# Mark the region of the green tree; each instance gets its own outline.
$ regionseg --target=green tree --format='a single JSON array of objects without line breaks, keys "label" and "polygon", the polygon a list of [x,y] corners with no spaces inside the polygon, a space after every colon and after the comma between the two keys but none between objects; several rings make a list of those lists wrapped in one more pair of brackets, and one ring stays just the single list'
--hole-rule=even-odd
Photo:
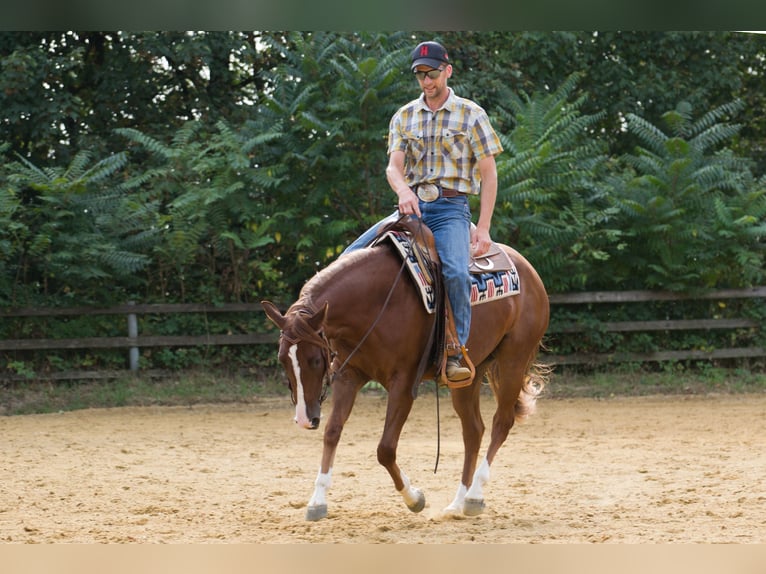
[{"label": "green tree", "polygon": [[274,89],[258,108],[258,118],[283,125],[283,135],[270,151],[289,176],[264,199],[267,211],[281,214],[281,244],[277,255],[287,282],[299,288],[305,278],[330,261],[363,229],[393,208],[392,195],[384,177],[388,120],[398,106],[417,95],[410,76],[405,74],[410,42],[403,34],[345,34],[312,33],[289,35],[289,43],[293,48],[285,54],[285,61],[273,73]]},{"label": "green tree", "polygon": [[579,112],[586,99],[584,95],[571,99],[580,76],[574,73],[557,89],[550,94],[520,95],[508,91],[506,97],[508,109],[499,108],[498,113],[513,127],[509,134],[501,136],[505,150],[498,158],[499,191],[493,226],[494,238],[512,243],[529,258],[545,278],[548,289],[554,291],[582,288],[593,282],[590,272],[594,262],[608,258],[608,246],[619,240],[621,233],[612,221],[616,211],[610,204],[606,190],[597,180],[605,173],[606,159],[604,142],[593,136],[594,127],[604,114],[584,115]]},{"label": "green tree", "polygon": [[[37,283],[29,273],[49,266],[26,253],[23,266],[9,255],[26,242],[25,234],[46,223],[55,234],[81,228],[83,245],[92,240],[84,217],[81,226],[54,226],[62,208],[43,202],[23,182],[31,166],[62,176],[87,153],[89,167],[100,158],[128,158],[106,178],[86,186],[77,201],[102,201],[97,226],[113,216],[112,229],[99,228],[115,253],[130,253],[150,260],[141,273],[127,274],[120,289],[144,291],[145,297],[223,299],[249,297],[263,285],[295,294],[307,276],[333,259],[358,232],[394,207],[394,199],[384,179],[388,119],[398,106],[419,94],[408,70],[409,52],[420,39],[435,38],[448,45],[456,70],[452,84],[458,94],[476,99],[490,114],[508,150],[499,159],[501,195],[495,226],[497,238],[515,243],[545,270],[547,282],[558,290],[614,285],[610,266],[616,259],[631,261],[623,228],[633,231],[623,170],[636,168],[619,157],[641,141],[633,116],[657,125],[662,114],[684,95],[696,111],[714,109],[740,94],[744,127],[723,143],[735,157],[761,158],[764,57],[763,37],[727,32],[420,32],[416,33],[232,32],[78,32],[0,32],[0,139],[7,156],[0,209],[6,284],[35,291]],[[741,173],[740,192],[723,198],[732,221],[746,222],[741,213],[758,217],[761,168],[757,162]],[[749,240],[736,255],[753,270],[758,259],[757,225],[748,225]],[[103,264],[93,273],[108,273],[114,282],[114,270]],[[722,214],[720,237],[729,229]]]},{"label": "green tree", "polygon": [[274,271],[275,261],[261,250],[279,240],[279,232],[274,230],[275,215],[264,208],[264,197],[284,179],[284,168],[265,163],[269,147],[282,136],[278,124],[247,137],[230,128],[223,120],[210,132],[198,121],[190,121],[178,131],[171,142],[166,144],[136,130],[124,129],[118,133],[151,154],[156,168],[143,172],[139,166],[125,185],[142,205],[149,206],[153,220],[152,227],[158,230],[159,239],[152,247],[152,276],[150,296],[162,300],[187,301],[247,300],[253,291],[266,290],[278,293],[283,286]]},{"label": "green tree", "polygon": [[120,152],[123,141],[113,133],[116,128],[134,128],[161,138],[172,134],[187,121],[197,119],[213,125],[221,119],[237,124],[249,116],[248,105],[258,99],[262,90],[270,89],[264,75],[278,60],[278,54],[261,46],[260,40],[266,34],[230,32],[181,32],[70,31],[66,32],[0,32],[0,105],[5,121],[0,123],[0,140],[11,143],[12,149],[39,166],[53,159],[61,165],[67,165],[80,149],[87,149],[98,158]]},{"label": "green tree", "polygon": [[750,170],[751,162],[722,146],[739,132],[742,126],[729,120],[742,109],[743,103],[738,100],[713,109],[694,120],[690,103],[684,101],[664,116],[669,134],[637,115],[628,115],[628,129],[645,144],[622,158],[634,171],[636,176],[627,179],[619,194],[620,219],[628,246],[619,257],[614,257],[610,265],[616,280],[624,280],[626,286],[679,290],[693,290],[714,287],[737,287],[748,286],[763,280],[763,238],[766,231],[766,191],[763,180],[756,182]]},{"label": "green tree", "polygon": [[94,163],[89,153],[79,152],[66,168],[41,168],[22,158],[3,167],[9,172],[0,206],[0,216],[5,220],[0,233],[0,264],[3,270],[0,291],[7,304],[19,304],[17,293],[25,301],[37,295],[70,297],[80,302],[103,303],[113,301],[135,283],[135,273],[148,265],[149,257],[135,249],[137,238],[148,234],[138,211],[126,209],[126,197],[113,184],[112,177],[126,165],[126,154],[118,154]]},{"label": "green tree", "polygon": [[455,84],[462,95],[476,99],[489,111],[504,103],[504,88],[531,94],[553,91],[572,73],[583,74],[577,88],[590,96],[581,109],[583,115],[604,114],[599,121],[599,137],[608,143],[612,155],[618,156],[629,151],[639,143],[631,133],[625,130],[625,119],[630,112],[658,125],[662,120],[662,114],[684,98],[697,110],[712,109],[738,98],[747,102],[740,141],[735,144],[759,161],[755,173],[766,173],[766,165],[761,145],[766,122],[759,110],[766,108],[766,91],[762,88],[766,71],[766,36],[736,32],[708,31],[585,31],[517,32],[424,32],[417,37],[436,37],[449,46],[456,66]]}]

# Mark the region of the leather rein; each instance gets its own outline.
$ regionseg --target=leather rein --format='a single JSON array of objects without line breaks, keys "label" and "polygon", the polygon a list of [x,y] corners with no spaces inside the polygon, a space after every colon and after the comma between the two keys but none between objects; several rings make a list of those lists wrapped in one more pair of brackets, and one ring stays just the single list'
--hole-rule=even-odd
[{"label": "leather rein", "polygon": [[[332,369],[332,364],[338,353],[333,349],[323,329],[317,332],[310,329],[304,329],[293,338],[282,332],[281,336],[291,344],[296,344],[301,341],[309,342],[323,349],[325,362],[325,371],[322,390],[319,400],[321,405],[326,398],[332,383],[337,375],[341,373],[351,359],[358,351],[378,324],[389,304],[394,291],[400,280],[406,267],[406,257],[402,257],[402,263],[392,285],[378,314],[354,348],[337,369]],[[428,359],[428,351],[433,343],[437,328],[437,321],[434,322],[425,351],[422,355],[418,367],[418,371],[413,386],[413,395],[417,394],[417,383],[422,379]],[[440,455],[440,425],[439,392],[438,385],[435,384],[437,404],[437,449],[434,473],[437,472]],[[421,266],[426,261],[431,262],[430,256],[424,253],[418,242],[413,239],[409,244]],[[376,235],[373,243],[385,234],[391,227],[387,227]],[[422,235],[422,220],[418,219],[418,234]],[[294,405],[296,401],[291,391],[291,399]],[[406,216],[401,216],[396,223],[401,222]],[[312,313],[307,309],[302,313]]]},{"label": "leather rein", "polygon": [[[323,388],[320,398],[320,404],[324,401],[334,378],[343,371],[349,362],[358,351],[378,324],[387,308],[406,267],[406,258],[402,256],[402,262],[394,281],[378,314],[354,348],[337,369],[332,369],[332,363],[337,356],[323,330],[300,333],[294,338],[289,338],[283,332],[282,336],[291,344],[295,344],[300,341],[306,341],[322,348],[324,352],[326,364],[325,374],[323,378]],[[409,244],[419,262],[430,260],[417,242],[413,239]],[[416,382],[421,379],[426,367],[427,353],[424,353],[419,365]],[[391,228],[387,226],[377,234],[372,243],[384,235]],[[435,327],[429,338],[427,350],[433,342]],[[422,235],[422,220],[418,219],[418,233]],[[393,226],[410,216],[401,216]]]}]

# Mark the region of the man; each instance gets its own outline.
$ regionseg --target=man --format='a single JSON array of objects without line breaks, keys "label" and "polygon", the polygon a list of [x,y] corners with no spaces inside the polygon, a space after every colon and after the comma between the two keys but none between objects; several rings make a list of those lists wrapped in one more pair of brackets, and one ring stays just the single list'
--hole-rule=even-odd
[{"label": "man", "polygon": [[[440,259],[447,293],[453,312],[459,345],[464,348],[468,340],[471,319],[469,263],[471,251],[477,256],[484,254],[491,246],[490,227],[497,194],[497,176],[495,158],[502,150],[502,146],[484,110],[473,101],[458,97],[447,84],[453,70],[446,48],[434,41],[419,43],[411,55],[411,68],[422,90],[421,96],[400,108],[390,120],[388,142],[389,161],[385,172],[388,183],[398,197],[398,211],[384,221],[403,215],[413,215],[419,218],[432,230]],[[470,378],[470,370],[461,364],[459,350],[453,350],[448,359],[445,373],[448,381],[459,382]],[[365,246],[374,238],[379,223],[368,230],[347,248],[346,252]],[[480,194],[480,209],[477,225],[472,229],[468,195]]]}]

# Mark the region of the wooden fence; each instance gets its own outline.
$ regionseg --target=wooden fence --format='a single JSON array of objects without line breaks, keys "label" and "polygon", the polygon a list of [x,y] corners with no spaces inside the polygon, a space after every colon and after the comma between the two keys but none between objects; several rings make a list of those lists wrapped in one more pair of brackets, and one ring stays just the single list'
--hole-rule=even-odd
[{"label": "wooden fence", "polygon": [[[261,312],[260,303],[236,303],[216,306],[200,304],[129,304],[107,308],[59,308],[0,310],[0,319],[10,317],[55,317],[101,315],[123,315],[126,319],[126,336],[61,339],[0,339],[0,351],[18,351],[56,349],[93,349],[126,348],[129,354],[129,366],[132,371],[138,370],[140,348],[160,347],[276,344],[278,335],[274,332],[266,333],[223,334],[188,336],[142,336],[138,331],[137,315],[146,314],[211,313],[244,313]],[[680,350],[645,353],[615,353],[563,355],[543,354],[541,358],[550,364],[597,364],[623,362],[730,359],[766,356],[765,347],[737,347],[706,350]],[[659,301],[704,300],[725,300],[747,298],[766,298],[766,286],[745,289],[718,290],[693,296],[669,292],[642,291],[590,292],[550,295],[551,307],[578,304],[618,303],[625,304]],[[642,332],[673,330],[708,330],[751,328],[760,329],[761,325],[756,321],[744,318],[607,322],[584,325],[577,324],[550,326],[549,335],[583,332],[594,329],[606,332]],[[74,372],[60,373],[52,378],[77,378],[109,376]]]},{"label": "wooden fence", "polygon": [[[766,348],[760,346],[746,347],[720,348],[708,350],[693,349],[636,353],[622,352],[590,354],[580,353],[568,356],[548,354],[543,359],[550,364],[598,364],[624,362],[639,362],[681,360],[709,360],[760,357],[766,356]],[[550,295],[551,307],[558,305],[615,303],[622,304],[663,301],[715,300],[766,298],[766,285],[744,289],[723,289],[692,295],[670,292],[644,291],[590,292]],[[706,318],[704,319],[604,322],[594,325],[575,324],[549,328],[548,334],[584,332],[588,330],[597,330],[605,332],[640,332],[682,330],[711,330],[749,328],[761,329],[761,325],[753,319],[741,318],[726,319]]]},{"label": "wooden fence", "polygon": [[[182,336],[169,336],[139,335],[137,316],[145,314],[168,315],[186,313],[243,313],[262,312],[262,305],[254,303],[234,303],[216,306],[201,304],[128,304],[106,308],[52,308],[0,310],[0,319],[7,317],[52,317],[114,315],[123,315],[126,319],[126,335],[122,336],[58,339],[10,339],[0,340],[0,351],[22,351],[56,349],[60,350],[75,349],[111,349],[124,348],[128,350],[128,363],[131,371],[136,372],[139,368],[139,348],[160,347],[206,346],[248,345],[261,344],[277,344],[278,333],[213,334]],[[67,371],[45,376],[54,380],[112,378],[120,374],[112,372]],[[148,374],[160,375],[168,373],[154,371]],[[24,379],[19,376],[11,376],[10,379]],[[7,376],[0,369],[0,377]]]}]

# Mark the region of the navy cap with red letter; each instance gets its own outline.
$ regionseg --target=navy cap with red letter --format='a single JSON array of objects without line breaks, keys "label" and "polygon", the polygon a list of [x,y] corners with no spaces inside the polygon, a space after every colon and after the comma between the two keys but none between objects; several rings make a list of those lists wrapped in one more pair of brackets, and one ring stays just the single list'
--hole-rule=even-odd
[{"label": "navy cap with red letter", "polygon": [[427,41],[419,44],[413,51],[411,55],[412,60],[411,69],[413,70],[420,65],[427,65],[434,69],[438,68],[443,64],[450,64],[446,49],[440,44],[434,41]]}]

